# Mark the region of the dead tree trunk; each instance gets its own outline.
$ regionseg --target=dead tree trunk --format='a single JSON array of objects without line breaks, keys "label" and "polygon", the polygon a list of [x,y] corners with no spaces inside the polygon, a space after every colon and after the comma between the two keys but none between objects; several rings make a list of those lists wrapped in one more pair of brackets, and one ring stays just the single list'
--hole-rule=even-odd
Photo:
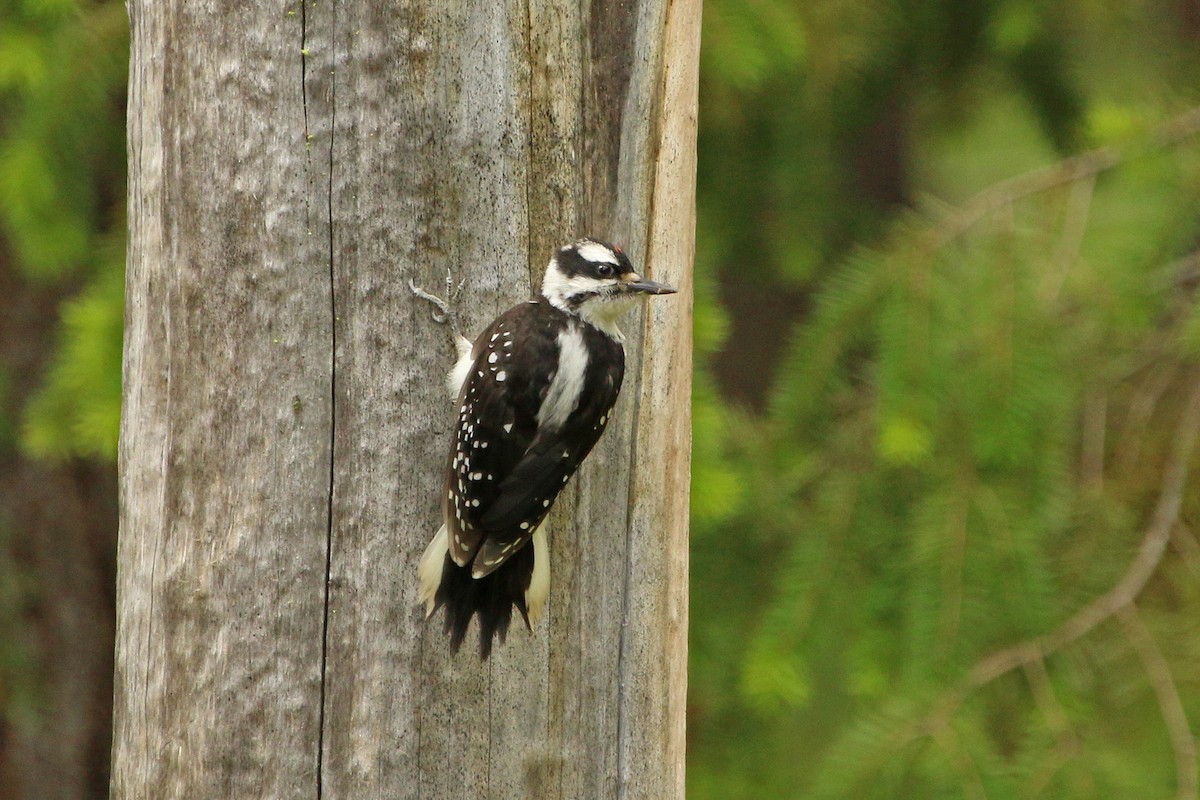
[{"label": "dead tree trunk", "polygon": [[[535,798],[682,798],[686,667],[691,278],[699,1],[398,3],[294,2],[267,10],[260,4],[131,0],[130,218],[113,771],[113,797]],[[554,573],[547,619],[532,635],[518,628],[486,664],[467,648],[453,658],[438,625],[423,623],[414,576],[416,560],[438,523],[440,472],[454,417],[441,380],[453,357],[450,338],[406,287],[408,280],[438,288],[447,272],[467,282],[460,310],[469,333],[530,292],[555,246],[585,232],[620,242],[643,272],[678,285],[682,293],[627,321],[629,367],[616,418],[550,520]]]}]

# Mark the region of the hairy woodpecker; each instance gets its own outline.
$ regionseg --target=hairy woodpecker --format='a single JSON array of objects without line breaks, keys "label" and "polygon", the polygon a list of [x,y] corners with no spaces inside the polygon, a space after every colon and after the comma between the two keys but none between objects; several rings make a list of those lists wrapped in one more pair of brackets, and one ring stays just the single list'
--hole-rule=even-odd
[{"label": "hairy woodpecker", "polygon": [[459,336],[459,357],[446,382],[460,409],[448,458],[443,499],[443,523],[418,562],[419,593],[428,617],[440,606],[446,607],[445,627],[457,652],[473,616],[478,616],[482,659],[489,656],[495,636],[504,642],[515,606],[530,629],[540,615],[549,590],[550,569],[544,520],[557,496],[600,437],[609,419],[624,377],[624,349],[617,321],[638,296],[670,294],[675,288],[641,278],[620,248],[586,237],[558,250],[548,264],[539,296],[505,311],[471,343]]}]

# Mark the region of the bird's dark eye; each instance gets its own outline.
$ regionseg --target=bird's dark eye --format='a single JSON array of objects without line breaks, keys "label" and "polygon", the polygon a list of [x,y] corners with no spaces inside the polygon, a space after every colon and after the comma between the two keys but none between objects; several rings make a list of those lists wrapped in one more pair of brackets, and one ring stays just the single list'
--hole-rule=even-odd
[{"label": "bird's dark eye", "polygon": [[606,263],[602,263],[597,266],[597,272],[600,276],[605,278],[613,276],[614,268],[612,265]]}]

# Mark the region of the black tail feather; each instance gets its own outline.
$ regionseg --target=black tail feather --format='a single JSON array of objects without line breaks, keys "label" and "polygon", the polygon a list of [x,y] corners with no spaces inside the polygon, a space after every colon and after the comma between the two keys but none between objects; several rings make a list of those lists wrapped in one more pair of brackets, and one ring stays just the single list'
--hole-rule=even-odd
[{"label": "black tail feather", "polygon": [[494,638],[504,643],[512,617],[512,608],[517,607],[527,627],[531,629],[525,595],[532,578],[535,553],[531,545],[519,549],[503,564],[490,574],[478,579],[472,577],[470,564],[460,568],[447,553],[445,558],[441,580],[435,596],[436,607],[446,607],[444,630],[451,635],[451,648],[456,654],[464,640],[472,617],[478,615],[481,658],[485,660],[490,656]]}]

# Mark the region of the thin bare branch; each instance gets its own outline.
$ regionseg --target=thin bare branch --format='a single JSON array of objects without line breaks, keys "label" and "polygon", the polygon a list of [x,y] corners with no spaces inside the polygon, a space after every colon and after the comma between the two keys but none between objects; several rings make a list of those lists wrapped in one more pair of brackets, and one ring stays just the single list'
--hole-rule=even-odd
[{"label": "thin bare branch", "polygon": [[1096,180],[1093,174],[1073,184],[1068,200],[1059,242],[1053,259],[1054,269],[1049,281],[1049,296],[1052,301],[1057,299],[1072,267],[1079,257],[1090,214]]},{"label": "thin bare branch", "polygon": [[1188,571],[1192,573],[1193,577],[1200,578],[1200,543],[1190,527],[1181,523],[1174,527],[1171,541],[1174,549],[1179,555]]},{"label": "thin bare branch", "polygon": [[[927,713],[896,732],[895,742],[897,749],[917,739],[930,738],[949,755],[955,740],[947,740],[950,720],[970,693],[1017,669],[1024,669],[1034,682],[1047,657],[1085,636],[1097,626],[1130,608],[1158,567],[1179,517],[1190,465],[1200,433],[1200,374],[1193,373],[1189,395],[1177,426],[1157,502],[1136,554],[1117,583],[1048,634],[1028,639],[980,658],[957,684],[947,689],[932,703]],[[1073,193],[1058,253],[1059,268],[1078,255],[1075,240],[1086,226],[1095,176],[1131,160],[1175,147],[1200,135],[1200,107],[1196,107],[1160,126],[1136,144],[1094,150],[988,187],[957,208],[932,199],[926,204],[937,208],[942,220],[921,241],[926,259],[993,213],[1010,213],[1015,202],[1050,190],[1086,181],[1086,186]],[[1173,360],[1167,368],[1157,372],[1131,409],[1127,425],[1143,429],[1164,391],[1172,382],[1180,365]],[[1190,753],[1191,771],[1184,770],[1180,761],[1180,791],[1189,790],[1188,798],[1196,798],[1194,739],[1191,749],[1177,744],[1176,755]],[[1048,681],[1033,688],[1052,728],[1063,723],[1046,703]],[[1067,720],[1058,746],[1065,753],[1079,743]],[[1084,454],[1085,472],[1096,478],[1095,451]],[[1177,719],[1171,719],[1173,741],[1188,724],[1185,716],[1181,728]],[[1101,403],[1090,410],[1098,424],[1108,409]],[[1161,347],[1148,348],[1148,358],[1161,356]],[[1137,460],[1137,451],[1120,460],[1121,464]],[[1058,768],[1051,765],[1045,780]],[[1146,367],[1139,362],[1131,372]],[[1097,430],[1098,447],[1104,447]]]},{"label": "thin bare branch", "polygon": [[1200,108],[1193,108],[1152,131],[1146,139],[1128,146],[1099,148],[998,183],[978,193],[957,209],[947,214],[944,224],[934,232],[936,247],[943,246],[964,233],[990,214],[1009,207],[1018,200],[1094,177],[1134,158],[1177,146],[1200,134]]},{"label": "thin bare branch", "polygon": [[1191,389],[1174,438],[1174,447],[1164,474],[1161,491],[1150,523],[1134,558],[1119,581],[1109,590],[1088,604],[1049,634],[1027,640],[981,658],[958,685],[946,691],[923,722],[914,727],[914,735],[928,735],[951,716],[969,693],[1012,671],[1040,661],[1078,639],[1131,604],[1157,568],[1177,522],[1192,458],[1200,432],[1200,375],[1193,375]]},{"label": "thin bare branch", "polygon": [[942,594],[945,599],[939,622],[939,648],[948,653],[960,632],[963,598],[964,567],[966,560],[969,505],[967,492],[963,492],[951,520],[951,529],[948,533],[946,550],[942,559],[941,572]]},{"label": "thin bare branch", "polygon": [[1044,660],[1038,659],[1023,666],[1023,670],[1037,705],[1051,733],[1055,736],[1056,744],[1041,767],[1031,775],[1026,785],[1026,794],[1031,797],[1039,795],[1049,784],[1055,774],[1083,748],[1071,720],[1054,691]]},{"label": "thin bare branch", "polygon": [[1084,490],[1098,494],[1103,491],[1106,442],[1106,435],[1108,423],[1108,399],[1106,393],[1099,390],[1094,390],[1085,397],[1081,440],[1080,471],[1081,483]]},{"label": "thin bare branch", "polygon": [[1115,460],[1117,474],[1129,474],[1135,469],[1141,456],[1142,443],[1149,424],[1162,397],[1177,375],[1180,365],[1178,358],[1168,357],[1156,365],[1151,373],[1141,384],[1132,399],[1125,417],[1120,442],[1117,446]]},{"label": "thin bare branch", "polygon": [[1145,671],[1156,698],[1175,756],[1177,781],[1176,800],[1196,800],[1200,786],[1198,771],[1196,743],[1176,684],[1167,661],[1141,617],[1135,604],[1131,603],[1119,609],[1118,618]]},{"label": "thin bare branch", "polygon": [[1152,519],[1134,559],[1122,577],[1114,587],[1085,607],[1043,640],[1042,650],[1048,654],[1078,639],[1134,600],[1157,568],[1178,518],[1189,470],[1189,465],[1200,429],[1200,377],[1194,377],[1192,387],[1176,433],[1174,449],[1165,472],[1161,491]]},{"label": "thin bare branch", "polygon": [[987,800],[987,794],[977,765],[971,755],[963,746],[957,734],[949,724],[942,724],[931,732],[931,738],[942,752],[958,776],[963,795],[971,800]]},{"label": "thin bare branch", "polygon": [[1059,741],[1060,746],[1073,752],[1080,750],[1079,739],[1067,713],[1056,695],[1043,659],[1037,659],[1024,666],[1023,670],[1040,711],[1045,719],[1047,726]]}]

